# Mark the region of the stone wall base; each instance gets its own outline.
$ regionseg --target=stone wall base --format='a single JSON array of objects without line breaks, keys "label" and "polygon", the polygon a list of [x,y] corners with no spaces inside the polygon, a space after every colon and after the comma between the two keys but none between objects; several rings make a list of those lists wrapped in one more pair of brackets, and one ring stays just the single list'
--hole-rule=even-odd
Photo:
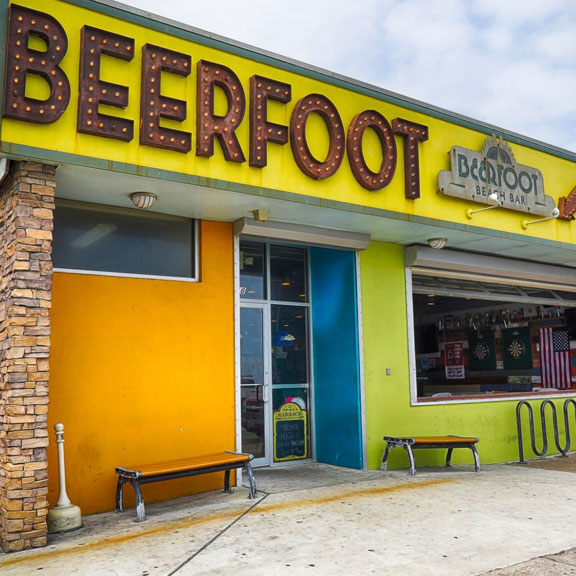
[{"label": "stone wall base", "polygon": [[0,546],[4,552],[13,552],[47,545],[47,451],[48,441],[47,418],[49,395],[50,318],[52,271],[51,251],[55,184],[55,167],[31,162],[12,162],[9,174],[0,187],[0,457]]}]

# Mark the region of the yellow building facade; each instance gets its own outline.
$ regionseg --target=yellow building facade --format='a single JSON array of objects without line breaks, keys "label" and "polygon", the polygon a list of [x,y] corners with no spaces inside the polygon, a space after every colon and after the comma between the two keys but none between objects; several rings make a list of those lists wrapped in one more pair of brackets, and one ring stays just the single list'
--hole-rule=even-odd
[{"label": "yellow building facade", "polygon": [[[478,436],[482,462],[506,462],[518,458],[516,407],[521,400],[561,402],[575,394],[573,345],[576,338],[576,253],[573,214],[576,209],[576,154],[434,107],[111,2],[87,0],[2,0],[3,90],[0,131],[2,295],[0,341],[0,543],[7,552],[46,544],[46,511],[58,499],[58,464],[51,430],[58,421],[65,424],[68,492],[86,514],[114,509],[115,466],[151,463],[224,450],[251,452],[256,466],[280,466],[317,461],[346,467],[379,469],[385,436],[452,434]],[[157,500],[218,488],[222,479],[211,475],[146,487],[146,500]],[[439,464],[438,453],[427,453],[421,463]],[[408,465],[400,453],[390,461],[393,468]]]}]

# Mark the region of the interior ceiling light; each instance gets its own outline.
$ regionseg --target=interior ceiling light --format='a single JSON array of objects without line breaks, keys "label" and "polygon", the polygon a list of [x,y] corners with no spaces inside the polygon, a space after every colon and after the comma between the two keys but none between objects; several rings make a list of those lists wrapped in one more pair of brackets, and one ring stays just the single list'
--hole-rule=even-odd
[{"label": "interior ceiling light", "polygon": [[109,223],[98,223],[89,230],[81,234],[71,242],[71,246],[75,248],[85,248],[94,244],[117,230],[117,226]]},{"label": "interior ceiling light", "polygon": [[145,192],[134,192],[130,194],[130,198],[133,202],[134,206],[140,209],[148,209],[153,206],[157,199],[157,195],[153,193],[149,192]]}]

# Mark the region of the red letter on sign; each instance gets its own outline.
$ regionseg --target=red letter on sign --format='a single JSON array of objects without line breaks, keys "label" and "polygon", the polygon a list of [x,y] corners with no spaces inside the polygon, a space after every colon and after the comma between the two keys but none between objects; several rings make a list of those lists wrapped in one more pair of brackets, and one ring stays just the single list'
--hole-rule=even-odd
[{"label": "red letter on sign", "polygon": [[405,184],[405,198],[410,199],[420,198],[419,152],[418,147],[418,142],[422,142],[428,140],[428,126],[415,123],[403,119],[397,118],[392,121],[392,128],[395,134],[401,134],[404,138],[404,162]]},{"label": "red letter on sign", "polygon": [[[304,174],[315,179],[322,179],[332,176],[338,169],[342,163],[345,134],[340,116],[335,106],[327,97],[317,94],[311,94],[299,100],[293,111],[290,126],[290,137],[292,150],[295,161]],[[306,124],[308,117],[312,112],[320,115],[326,124],[329,136],[329,148],[327,158],[323,161],[317,160],[312,154],[306,140]]]},{"label": "red letter on sign", "polygon": [[[350,125],[348,131],[347,152],[352,171],[358,182],[365,188],[371,191],[379,190],[387,186],[392,180],[395,172],[397,160],[397,150],[392,129],[384,116],[375,110],[367,110],[355,116]],[[372,128],[379,138],[382,150],[382,162],[379,172],[372,172],[367,165],[363,154],[362,143],[364,133],[367,128]]]},{"label": "red letter on sign", "polygon": [[161,81],[162,71],[173,73],[186,77],[190,74],[191,60],[190,56],[167,49],[147,44],[143,48],[140,144],[186,153],[191,150],[191,137],[190,133],[160,126],[160,117],[181,122],[187,118],[187,107],[186,102],[161,95]]},{"label": "red letter on sign", "polygon": [[285,103],[291,101],[291,85],[259,76],[253,76],[251,80],[250,113],[250,165],[261,168],[267,166],[267,142],[272,142],[283,145],[288,142],[288,127],[267,121],[267,103],[269,99]]},{"label": "red letter on sign", "polygon": [[99,103],[124,109],[128,104],[129,88],[100,80],[100,73],[101,53],[128,61],[133,58],[134,40],[130,38],[84,25],[82,32],[79,93],[78,118],[78,132],[127,141],[133,140],[133,120],[98,113]]},{"label": "red letter on sign", "polygon": [[[240,162],[245,162],[245,157],[238,141],[235,131],[243,120],[246,105],[244,92],[241,84],[235,73],[229,67],[206,61],[200,61],[198,65],[197,86],[197,132],[196,155],[203,157],[211,157],[214,153],[214,135],[218,138],[225,158],[229,161]],[[215,86],[221,88],[225,94],[228,104],[228,112],[223,116],[219,116],[214,113]]]},{"label": "red letter on sign", "polygon": [[[66,53],[68,46],[66,33],[59,23],[50,15],[12,4],[10,8],[6,61],[7,65],[3,113],[5,117],[34,123],[47,124],[55,122],[65,111],[70,99],[70,85],[66,75],[59,65]],[[50,86],[50,97],[46,100],[40,100],[26,96],[26,82],[28,73],[41,76]],[[28,47],[30,36],[38,36],[46,45],[46,51],[39,51]]]}]

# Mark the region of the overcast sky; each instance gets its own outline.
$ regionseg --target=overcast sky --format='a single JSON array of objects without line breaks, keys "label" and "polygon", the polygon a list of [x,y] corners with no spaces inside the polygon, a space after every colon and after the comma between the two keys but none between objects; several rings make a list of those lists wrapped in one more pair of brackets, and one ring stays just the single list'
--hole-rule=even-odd
[{"label": "overcast sky", "polygon": [[576,152],[576,2],[571,0],[194,0],[123,0],[127,4],[239,41],[370,83],[389,90]]}]

